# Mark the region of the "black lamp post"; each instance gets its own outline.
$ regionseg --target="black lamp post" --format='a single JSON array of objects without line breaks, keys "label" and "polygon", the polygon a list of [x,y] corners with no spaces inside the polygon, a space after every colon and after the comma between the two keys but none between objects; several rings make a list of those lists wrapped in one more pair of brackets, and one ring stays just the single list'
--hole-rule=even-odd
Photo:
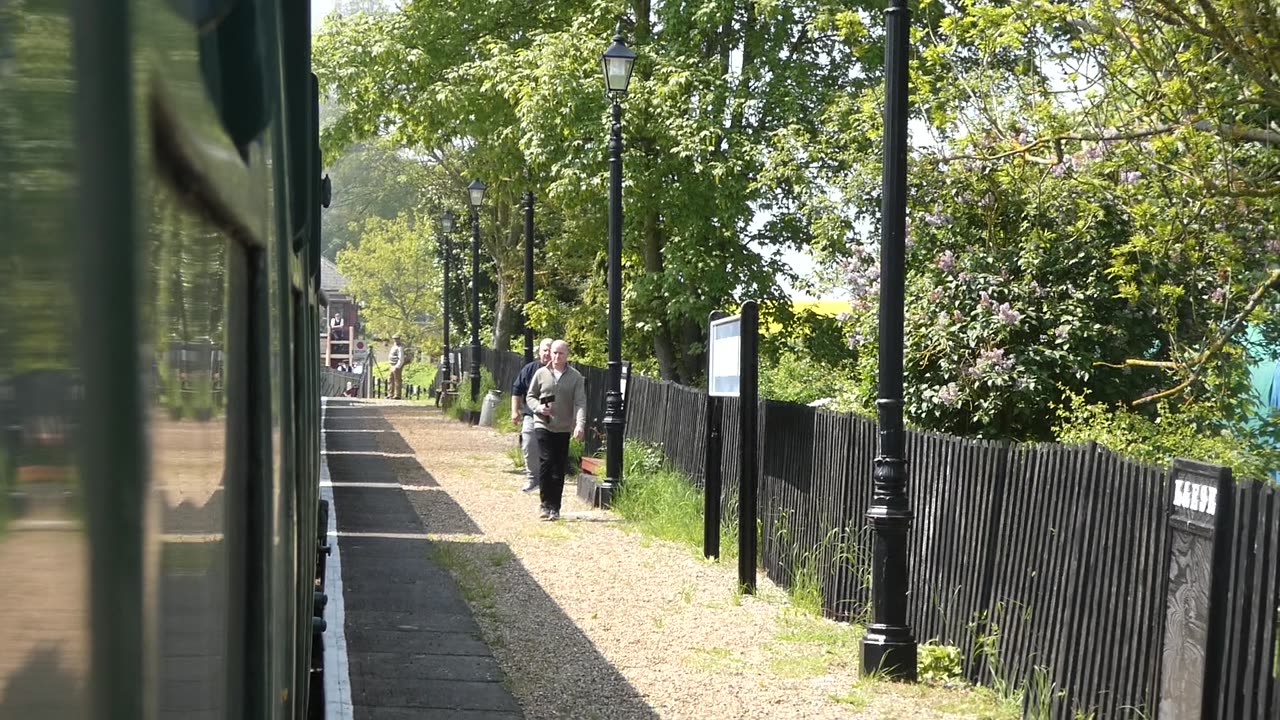
[{"label": "black lamp post", "polygon": [[611,133],[608,146],[610,172],[608,230],[608,358],[604,424],[606,436],[606,478],[600,490],[600,504],[607,507],[622,478],[623,431],[625,424],[625,409],[621,387],[621,355],[622,169],[622,98],[626,95],[636,56],[626,45],[620,20],[611,44],[602,55],[601,62],[607,93],[612,105]]},{"label": "black lamp post", "polygon": [[473,403],[478,401],[480,383],[479,294],[478,278],[479,270],[479,235],[480,231],[479,212],[487,186],[477,178],[467,187],[469,204],[471,209],[472,241],[471,251],[472,269],[471,357],[470,369],[471,377],[471,398]]},{"label": "black lamp post", "polygon": [[890,678],[915,681],[917,672],[917,645],[907,621],[908,559],[907,537],[913,518],[908,496],[903,421],[903,374],[907,143],[909,9],[906,0],[891,0],[886,17],[886,99],[884,125],[881,260],[879,311],[879,369],[877,405],[880,435],[873,477],[873,496],[867,515],[873,534],[872,591],[873,616],[862,641],[864,672],[882,672]]},{"label": "black lamp post", "polygon": [[450,274],[450,235],[456,231],[456,221],[452,212],[446,209],[441,219],[443,262],[443,278],[442,287],[443,309],[443,357],[440,368],[441,372],[441,391],[451,379],[452,373],[450,339],[449,278]]},{"label": "black lamp post", "polygon": [[533,257],[534,215],[534,194],[527,190],[523,195],[524,227],[524,296],[525,308],[521,313],[524,335],[524,351],[526,363],[534,361],[534,347],[533,330],[529,322],[527,308],[534,298]]}]

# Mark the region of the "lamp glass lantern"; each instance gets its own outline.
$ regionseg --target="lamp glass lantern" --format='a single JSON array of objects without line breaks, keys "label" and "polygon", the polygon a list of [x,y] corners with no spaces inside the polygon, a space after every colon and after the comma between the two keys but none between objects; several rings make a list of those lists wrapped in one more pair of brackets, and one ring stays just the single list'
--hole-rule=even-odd
[{"label": "lamp glass lantern", "polygon": [[601,56],[601,64],[607,92],[612,95],[624,95],[627,91],[636,56],[634,52],[628,48],[620,31],[614,37],[612,43]]},{"label": "lamp glass lantern", "polygon": [[468,185],[467,189],[470,204],[473,209],[478,211],[481,206],[487,186],[481,180],[477,179]]},{"label": "lamp glass lantern", "polygon": [[443,214],[441,220],[442,231],[448,235],[456,231],[456,220],[451,210],[446,210]]}]

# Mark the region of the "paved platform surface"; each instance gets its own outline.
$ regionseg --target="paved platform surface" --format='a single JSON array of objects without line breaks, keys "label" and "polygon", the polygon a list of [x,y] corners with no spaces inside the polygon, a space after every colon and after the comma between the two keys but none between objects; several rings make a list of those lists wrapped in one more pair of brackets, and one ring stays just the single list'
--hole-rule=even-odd
[{"label": "paved platform surface", "polygon": [[[403,441],[374,405],[328,400],[325,409],[325,446],[341,560],[345,642],[352,714],[355,720],[512,720],[523,717],[519,706],[503,683],[503,676],[451,574],[433,562],[424,522],[406,496],[387,458]],[[326,637],[326,653],[332,641]]]}]

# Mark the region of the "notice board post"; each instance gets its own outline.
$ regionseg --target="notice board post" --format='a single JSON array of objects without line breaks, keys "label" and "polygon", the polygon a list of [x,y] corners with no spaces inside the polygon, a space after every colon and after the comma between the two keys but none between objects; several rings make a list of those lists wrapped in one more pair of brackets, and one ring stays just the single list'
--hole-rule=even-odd
[{"label": "notice board post", "polygon": [[[706,405],[705,446],[703,475],[704,481],[704,557],[716,560],[720,559],[720,539],[722,480],[722,436],[723,404],[722,395],[716,392],[714,366],[709,359],[709,385]],[[716,342],[717,321],[727,318],[724,312],[714,311],[709,315],[709,341],[713,346]]]},{"label": "notice board post", "polygon": [[[754,594],[756,590],[758,454],[758,304],[753,301],[745,301],[739,316],[723,318],[713,316],[709,329],[708,417],[707,492],[704,508],[704,550],[709,557],[719,550],[719,485],[721,478],[718,458],[720,454],[719,436],[712,437],[712,429],[720,426],[719,398],[737,396],[740,401],[739,437],[740,469],[738,531],[739,585],[743,593]],[[716,483],[715,496],[711,494],[711,482]]]},{"label": "notice board post", "polygon": [[758,309],[755,301],[746,301],[742,307],[740,422],[739,552],[739,584],[744,594],[754,594],[756,590],[758,456],[757,450],[758,430]]}]

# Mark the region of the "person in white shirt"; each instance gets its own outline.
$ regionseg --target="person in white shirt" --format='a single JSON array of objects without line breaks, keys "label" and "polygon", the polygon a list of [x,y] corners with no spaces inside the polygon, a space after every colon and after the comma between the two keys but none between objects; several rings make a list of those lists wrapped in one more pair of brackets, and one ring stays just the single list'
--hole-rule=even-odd
[{"label": "person in white shirt", "polygon": [[402,370],[404,362],[404,351],[400,343],[400,334],[395,334],[392,339],[393,343],[388,355],[388,360],[390,367],[390,375],[388,385],[387,399],[401,400],[402,388]]}]

